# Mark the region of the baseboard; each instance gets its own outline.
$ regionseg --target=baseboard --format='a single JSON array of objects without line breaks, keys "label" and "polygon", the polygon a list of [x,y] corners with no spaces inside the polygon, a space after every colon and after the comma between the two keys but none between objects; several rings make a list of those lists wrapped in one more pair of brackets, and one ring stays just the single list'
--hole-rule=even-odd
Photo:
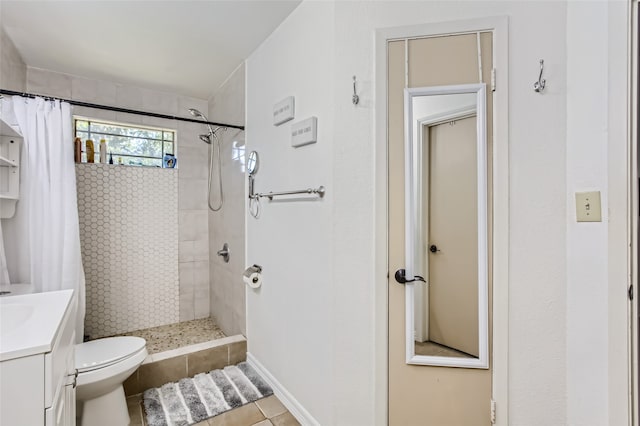
[{"label": "baseboard", "polygon": [[253,367],[267,382],[272,388],[276,396],[299,422],[300,422],[302,426],[320,426],[320,424],[282,385],[251,353],[247,352],[247,363]]}]

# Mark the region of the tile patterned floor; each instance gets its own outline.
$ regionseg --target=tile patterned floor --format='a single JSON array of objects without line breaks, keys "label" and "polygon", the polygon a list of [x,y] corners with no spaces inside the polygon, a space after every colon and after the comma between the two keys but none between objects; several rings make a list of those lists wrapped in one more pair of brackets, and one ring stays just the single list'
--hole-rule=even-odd
[{"label": "tile patterned floor", "polygon": [[[273,395],[271,396],[229,411],[204,421],[196,424],[195,426],[299,426],[300,424],[279,400]],[[130,426],[147,426],[142,403],[141,394],[127,398],[127,403],[131,420]]]},{"label": "tile patterned floor", "polygon": [[174,349],[181,347],[227,337],[211,318],[204,318],[140,330],[119,334],[122,336],[137,336],[145,339],[148,353],[152,354]]}]

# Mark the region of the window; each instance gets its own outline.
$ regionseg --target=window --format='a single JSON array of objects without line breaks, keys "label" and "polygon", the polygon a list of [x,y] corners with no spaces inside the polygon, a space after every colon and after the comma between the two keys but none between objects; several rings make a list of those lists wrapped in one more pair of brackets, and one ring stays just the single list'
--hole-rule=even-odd
[{"label": "window", "polygon": [[175,155],[175,130],[136,126],[120,123],[108,122],[79,117],[74,117],[75,137],[81,139],[82,153],[80,162],[87,163],[86,152],[86,140],[92,140],[94,145],[94,162],[100,162],[100,146],[103,139],[106,143],[106,162],[116,164],[153,167],[163,167],[163,159],[166,153]]}]

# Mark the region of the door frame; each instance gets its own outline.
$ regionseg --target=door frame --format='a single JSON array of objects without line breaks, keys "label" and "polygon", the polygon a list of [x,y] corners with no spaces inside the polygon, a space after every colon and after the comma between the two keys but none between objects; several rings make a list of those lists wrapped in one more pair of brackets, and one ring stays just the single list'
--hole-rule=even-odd
[{"label": "door frame", "polygon": [[476,33],[480,31],[493,31],[493,61],[495,69],[495,81],[493,125],[494,130],[493,145],[493,290],[492,300],[493,312],[493,340],[491,360],[492,372],[492,399],[497,405],[496,425],[508,425],[508,330],[509,224],[509,163],[508,140],[509,123],[508,114],[508,16],[433,23],[376,30],[375,41],[375,99],[375,190],[375,293],[376,385],[375,395],[377,424],[388,424],[388,297],[387,293],[388,277],[388,214],[387,210],[388,188],[387,91],[387,43],[392,40],[418,38],[449,34]]},{"label": "door frame", "polygon": [[[627,368],[628,372],[628,396],[629,424],[637,426],[640,424],[639,407],[640,387],[639,382],[640,378],[638,369],[640,352],[638,334],[639,321],[638,312],[640,299],[638,273],[639,228],[638,220],[639,214],[638,155],[639,149],[638,134],[638,104],[640,100],[638,96],[639,71],[638,44],[640,37],[638,26],[638,0],[629,1],[628,17],[628,77],[627,81],[630,95],[627,100],[628,120],[627,139],[627,168],[628,186],[627,201],[628,205],[627,232],[627,272],[629,279],[628,285],[633,287],[634,299],[628,302],[627,328],[628,354],[629,360]],[[610,297],[614,297],[610,289]]]}]

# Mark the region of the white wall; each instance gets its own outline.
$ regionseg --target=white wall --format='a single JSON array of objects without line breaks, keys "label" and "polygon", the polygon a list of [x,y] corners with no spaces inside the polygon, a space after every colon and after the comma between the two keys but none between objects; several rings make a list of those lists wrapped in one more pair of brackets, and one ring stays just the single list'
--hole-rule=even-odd
[{"label": "white wall", "polygon": [[[607,15],[607,3],[600,3],[589,5],[569,2],[567,18],[567,49],[569,53],[567,63],[567,159],[566,167],[567,181],[567,330],[567,360],[573,360],[567,363],[567,417],[573,420],[572,424],[607,424],[607,323],[606,318],[607,304],[602,302],[607,301],[607,207],[602,213],[604,222],[592,223],[576,223],[575,218],[575,200],[573,193],[588,190],[604,190],[601,197],[602,206],[608,206],[606,163],[607,154],[606,131],[608,118],[607,111],[607,63],[601,59],[607,57],[608,39],[600,35],[607,32],[607,21],[598,17]],[[588,347],[588,356],[584,356],[585,347],[584,342],[592,342]],[[603,404],[595,411],[591,406],[596,401]]]},{"label": "white wall", "polygon": [[[320,203],[274,203],[266,205],[261,220],[248,219],[248,263],[262,263],[266,270],[263,290],[248,295],[248,349],[321,424],[369,425],[381,420],[375,417],[376,352],[374,276],[374,257],[375,203],[374,170],[374,30],[380,28],[492,16],[509,16],[510,259],[509,264],[509,425],[607,424],[615,416],[608,406],[620,378],[608,378],[610,330],[625,323],[610,324],[606,293],[608,236],[606,223],[586,227],[573,221],[572,191],[596,188],[601,190],[606,204],[608,167],[606,151],[607,128],[602,118],[625,104],[619,85],[612,98],[609,75],[618,74],[624,86],[624,47],[611,59],[606,46],[624,46],[624,11],[616,10],[616,20],[609,24],[607,11],[618,6],[601,3],[541,2],[346,2],[324,3],[305,1],[247,61],[247,147],[259,150],[264,165],[257,178],[258,190],[278,190],[282,186],[327,186],[328,197]],[[286,96],[296,95],[296,120],[312,115],[333,117],[332,133],[324,133],[327,118],[318,119],[322,135],[317,146],[295,150],[289,147],[285,132],[271,124],[270,114],[273,104]],[[547,88],[543,95],[533,92],[540,58],[544,58]],[[352,76],[357,75],[361,105],[351,105]]]},{"label": "white wall", "polygon": [[[222,174],[225,203],[219,212],[209,211],[210,295],[210,315],[227,335],[246,334],[246,303],[245,286],[242,280],[242,274],[246,266],[245,258],[246,225],[244,212],[246,195],[245,190],[246,183],[245,172],[245,138],[244,131],[230,128],[219,132],[221,146]],[[244,125],[245,121],[245,65],[241,64],[209,101],[209,118],[213,121],[229,124]],[[212,183],[213,204],[218,204],[217,167],[216,162]],[[229,244],[230,256],[229,263],[225,263],[217,253],[225,242]]]},{"label": "white wall", "polygon": [[[336,138],[333,125],[334,5],[330,2],[310,2],[295,10],[286,21],[247,61],[247,151],[256,150],[260,156],[260,166],[255,182],[255,192],[283,191],[324,185],[328,191],[323,200],[310,196],[311,201],[262,201],[262,212],[259,220],[247,215],[247,263],[262,265],[264,282],[259,290],[247,290],[247,317],[248,349],[304,406],[322,424],[332,424],[334,396],[332,364],[334,284],[332,266],[333,212],[336,187],[333,183],[332,168],[333,151],[343,140]],[[290,122],[276,127],[272,119],[273,105],[288,96],[295,96],[295,122],[315,115],[318,119],[318,143],[294,149],[290,143]],[[355,164],[363,159],[353,158]]]},{"label": "white wall", "polygon": [[[627,280],[624,259],[626,234],[619,238],[614,234],[626,220],[626,199],[616,200],[618,191],[624,192],[629,187],[625,177],[625,158],[617,154],[625,149],[626,111],[626,97],[629,90],[626,85],[626,2],[593,3],[569,2],[567,9],[567,159],[566,167],[567,185],[567,339],[567,424],[626,424],[626,390],[618,384],[628,379],[622,366],[626,365],[626,332],[624,325]],[[602,223],[576,223],[574,192],[602,191]]]}]

